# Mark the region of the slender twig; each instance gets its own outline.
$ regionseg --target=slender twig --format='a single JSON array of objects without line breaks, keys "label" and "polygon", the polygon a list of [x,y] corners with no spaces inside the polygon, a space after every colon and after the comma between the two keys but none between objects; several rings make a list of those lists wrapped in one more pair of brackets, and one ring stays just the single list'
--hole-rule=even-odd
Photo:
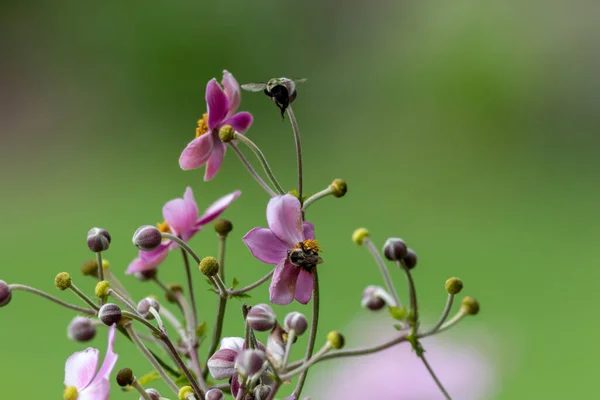
[{"label": "slender twig", "polygon": [[[319,287],[318,274],[315,267],[313,274],[314,281],[313,294],[313,305],[311,327],[310,335],[309,336],[304,361],[308,362],[312,356],[316,339],[316,335],[318,327],[319,313]],[[300,397],[308,371],[308,370],[303,371],[298,380],[294,393],[297,399]]]},{"label": "slender twig", "polygon": [[291,105],[287,109],[287,113],[291,123],[294,135],[295,141],[297,158],[298,174],[298,197],[302,203],[303,189],[303,173],[302,156],[302,152],[300,136],[299,130],[296,118]]},{"label": "slender twig", "polygon": [[384,279],[385,284],[388,291],[393,297],[396,303],[395,306],[400,307],[401,303],[398,295],[391,279],[391,277],[385,263],[378,250],[368,237],[363,240],[363,244],[369,251],[376,262]]},{"label": "slender twig", "polygon": [[183,326],[180,322],[162,303],[159,312],[164,318],[168,320],[170,324],[174,327],[183,341],[186,342],[188,341],[187,334]]},{"label": "slender twig", "polygon": [[218,291],[218,294],[222,297],[227,297],[228,295],[228,291],[221,277],[218,274],[210,277],[209,278],[213,283]]},{"label": "slender twig", "polygon": [[127,299],[114,289],[113,288],[109,288],[108,290],[108,294],[116,299],[124,305],[131,311],[134,313],[138,313],[137,308],[137,307],[130,303]]},{"label": "slender twig", "polygon": [[453,326],[461,320],[466,316],[469,315],[461,309],[455,316],[445,323],[439,328],[435,331],[430,331],[419,336],[422,337],[429,336],[443,332],[447,330]]},{"label": "slender twig", "polygon": [[18,284],[10,284],[9,286],[11,290],[18,290],[34,294],[39,296],[66,308],[90,315],[96,315],[96,311],[92,309],[80,307],[63,301],[38,289],[26,285]]},{"label": "slender twig", "polygon": [[448,294],[447,300],[444,309],[440,318],[434,327],[429,331],[427,332],[430,334],[435,332],[439,330],[446,320],[451,310],[453,302],[454,295],[452,294]]},{"label": "slender twig", "polygon": [[73,283],[71,282],[69,289],[70,289],[81,299],[92,308],[96,310],[99,310],[99,308],[97,304],[96,304],[84,293]]},{"label": "slender twig", "polygon": [[196,263],[196,264],[200,264],[201,259],[199,257],[194,251],[187,243],[177,236],[170,234],[171,233],[162,232],[160,237],[165,238],[171,240],[175,242],[192,256],[192,257]]},{"label": "slender twig", "polygon": [[397,264],[402,268],[406,275],[408,283],[409,296],[410,300],[410,308],[412,312],[412,324],[413,328],[412,331],[412,335],[416,337],[417,332],[419,324],[418,303],[417,298],[416,287],[410,270],[403,261],[398,261]]},{"label": "slender twig", "polygon": [[230,146],[244,165],[251,175],[268,194],[272,197],[277,195],[260,176],[252,166],[245,156],[237,146],[234,142],[228,142]]},{"label": "slender twig", "polygon": [[419,357],[422,361],[427,369],[434,380],[436,384],[447,400],[451,400],[451,397],[442,384],[439,379],[434,372],[432,368],[425,358],[424,354],[421,353]]},{"label": "slender twig", "polygon": [[259,286],[263,283],[267,281],[273,275],[274,271],[275,270],[271,270],[270,272],[257,281],[247,286],[237,290],[228,291],[228,296],[233,296],[247,292]]},{"label": "slender twig", "polygon": [[279,194],[283,194],[286,192],[279,183],[275,176],[266,159],[266,158],[258,146],[250,139],[244,135],[236,132],[233,138],[243,143],[249,148],[251,149],[258,159],[263,169],[267,175],[269,179],[275,188],[275,191]]},{"label": "slender twig", "polygon": [[305,211],[311,204],[320,199],[332,194],[333,193],[333,189],[329,185],[327,188],[321,191],[314,194],[307,199],[303,202],[303,210]]}]

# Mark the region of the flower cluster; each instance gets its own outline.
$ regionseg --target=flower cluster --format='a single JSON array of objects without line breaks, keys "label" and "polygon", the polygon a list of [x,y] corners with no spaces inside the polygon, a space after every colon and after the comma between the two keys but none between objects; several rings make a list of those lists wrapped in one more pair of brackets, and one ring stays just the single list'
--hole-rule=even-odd
[{"label": "flower cluster", "polygon": [[[256,227],[241,237],[232,237],[233,223],[220,217],[242,193],[235,191],[215,200],[201,215],[191,187],[186,188],[182,197],[167,201],[162,209],[162,223],[138,227],[131,240],[139,252],[124,272],[164,292],[164,300],[148,296],[136,301],[104,257],[113,239],[106,229],[92,227],[87,236],[87,245],[95,258],[82,263],[82,274],[96,280],[93,296],[79,289],[72,275],[63,271],[55,277],[55,287],[62,291],[72,291],[81,301],[81,305],[72,304],[30,286],[0,281],[0,308],[12,303],[14,291],[33,293],[78,313],[68,326],[68,338],[78,342],[86,342],[94,338],[103,325],[108,327],[108,347],[102,366],[98,369],[98,350],[91,348],[73,354],[66,361],[63,398],[67,400],[107,400],[110,392],[110,376],[119,358],[114,352],[117,331],[122,335],[118,340],[130,340],[148,361],[153,372],[138,376],[129,368],[120,368],[115,381],[126,391],[136,391],[141,399],[217,400],[231,396],[237,400],[270,400],[287,395],[286,400],[301,399],[306,378],[311,367],[331,359],[379,354],[383,350],[403,345],[412,349],[442,397],[451,398],[443,383],[425,357],[422,339],[450,329],[465,317],[479,313],[479,303],[472,297],[463,297],[459,311],[449,318],[455,297],[464,287],[458,278],[449,278],[445,286],[448,297],[440,319],[430,328],[422,329],[413,273],[418,256],[401,238],[389,238],[381,250],[374,244],[367,229],[361,227],[353,233],[352,240],[371,254],[385,286],[368,285],[356,301],[369,311],[389,310],[388,324],[398,331],[390,339],[372,346],[344,349],[346,340],[340,332],[334,331],[322,336],[318,331],[320,296],[318,269],[324,261],[313,223],[306,221],[308,207],[329,196],[339,198],[347,194],[347,183],[339,178],[314,194],[304,195],[300,133],[292,105],[297,96],[296,82],[286,78],[275,78],[266,83],[243,85],[249,91],[263,91],[290,120],[296,146],[298,177],[297,186],[286,189],[280,184],[260,147],[246,135],[254,119],[249,112],[236,112],[241,102],[241,88],[231,73],[224,71],[221,85],[213,78],[206,86],[206,111],[198,122],[195,137],[182,152],[179,163],[183,171],[205,167],[204,181],[212,180],[223,163],[226,150],[229,146],[253,179],[266,191],[266,227]],[[255,259],[272,266],[261,279],[240,287],[236,278],[230,286],[225,283],[225,249],[228,240],[241,240]],[[250,298],[249,292],[263,289],[263,284],[269,280],[270,303],[299,307],[303,312],[291,311],[280,320],[269,304],[242,305],[238,334],[223,334],[223,322],[230,299]],[[157,270],[174,249],[183,253],[183,284],[165,284]],[[200,307],[195,300],[194,274],[202,274],[216,297],[216,320],[210,328],[201,318],[214,313],[204,301]],[[212,222],[219,239],[219,247],[214,254],[198,255],[191,240]],[[408,302],[404,306],[390,275],[390,266],[404,272],[408,286]],[[238,146],[243,145],[255,155],[267,180],[263,178]],[[291,360],[292,348],[305,345],[303,359]],[[146,386],[161,380],[170,394]],[[369,398],[388,398],[393,386],[382,394],[370,392]],[[311,319],[303,309],[310,303]],[[420,388],[416,386],[412,392],[417,399]],[[155,351],[157,344],[167,357]],[[393,369],[386,373],[393,380]],[[262,344],[258,338],[266,334]],[[312,393],[318,399],[322,393]]]}]

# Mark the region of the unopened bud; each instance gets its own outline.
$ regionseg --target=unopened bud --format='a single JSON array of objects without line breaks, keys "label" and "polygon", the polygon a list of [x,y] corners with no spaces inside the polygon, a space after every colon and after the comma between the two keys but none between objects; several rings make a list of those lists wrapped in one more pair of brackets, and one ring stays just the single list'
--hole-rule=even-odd
[{"label": "unopened bud", "polygon": [[369,237],[369,233],[367,229],[365,228],[360,228],[355,230],[352,236],[352,240],[358,245],[362,245],[364,240],[364,239]]},{"label": "unopened bud", "polygon": [[131,385],[135,381],[135,377],[131,369],[127,368],[123,368],[125,369],[122,369],[117,373],[116,380],[119,386],[124,387]]},{"label": "unopened bud", "polygon": [[271,392],[271,387],[263,384],[264,385],[259,385],[255,388],[253,392],[254,398],[256,400],[266,400]]},{"label": "unopened bud", "polygon": [[363,292],[361,304],[364,307],[370,309],[368,310],[377,311],[383,309],[387,305],[395,305],[395,301],[391,297],[382,287],[376,286],[371,285],[367,286]]},{"label": "unopened bud", "polygon": [[224,236],[231,232],[233,228],[232,222],[228,220],[224,219],[218,219],[215,223],[214,227],[216,232],[220,235]]},{"label": "unopened bud", "polygon": [[206,400],[224,400],[225,398],[224,394],[221,390],[217,389],[210,389],[210,390],[206,392],[205,397]]},{"label": "unopened bud", "polygon": [[184,386],[180,388],[178,395],[178,399],[181,400],[187,400],[189,394],[194,394],[194,392],[191,386]]},{"label": "unopened bud", "polygon": [[9,304],[12,298],[12,291],[10,287],[5,281],[1,280],[0,281],[0,308]]},{"label": "unopened bud", "polygon": [[202,259],[199,265],[199,268],[202,273],[206,276],[211,277],[217,274],[219,270],[219,264],[216,258],[210,256]]},{"label": "unopened bud", "polygon": [[98,317],[105,325],[110,326],[120,321],[122,317],[122,312],[118,305],[111,303],[107,303],[101,307],[98,313]]},{"label": "unopened bud", "polygon": [[284,326],[287,331],[294,330],[296,335],[301,336],[306,330],[308,326],[308,322],[305,316],[298,312],[292,312],[287,314],[284,320]]},{"label": "unopened bud", "polygon": [[389,238],[385,243],[383,249],[383,253],[386,258],[391,261],[399,261],[403,259],[407,254],[407,247],[403,239],[397,238]]},{"label": "unopened bud", "polygon": [[177,298],[176,296],[179,292],[179,294],[183,293],[183,290],[180,284],[168,284],[167,287],[170,290],[165,293],[165,296],[168,302],[173,303],[177,303]]},{"label": "unopened bud", "polygon": [[234,135],[235,131],[232,126],[228,125],[225,125],[220,128],[219,133],[219,137],[221,141],[225,143],[229,142],[234,139]]},{"label": "unopened bud", "polygon": [[72,280],[70,274],[66,272],[60,272],[55,278],[55,285],[59,290],[63,291],[67,289],[71,286]]},{"label": "unopened bud", "polygon": [[[161,395],[160,394],[156,389],[151,388],[145,390],[145,391],[149,398],[150,396],[150,400],[159,400],[161,399]],[[146,400],[142,397],[141,396],[139,400]]]},{"label": "unopened bud", "polygon": [[96,260],[87,260],[82,264],[81,268],[81,272],[86,276],[92,276],[97,277],[98,275],[98,265]]},{"label": "unopened bud", "polygon": [[461,280],[455,277],[452,277],[447,280],[445,284],[446,291],[450,294],[454,295],[459,293],[463,288],[463,284]]},{"label": "unopened bud", "polygon": [[69,325],[67,331],[67,335],[69,339],[74,341],[81,342],[85,342],[89,341],[95,337],[96,332],[96,328],[91,319],[84,317],[77,316],[73,319]]},{"label": "unopened bud", "polygon": [[403,259],[404,264],[406,268],[410,269],[414,268],[417,264],[417,256],[414,250],[410,249],[407,249],[407,253]]},{"label": "unopened bud", "polygon": [[475,315],[479,313],[480,307],[479,302],[474,298],[470,296],[466,296],[462,301],[461,305],[461,309],[464,310],[465,313],[469,315]]},{"label": "unopened bud", "polygon": [[108,281],[101,281],[99,282],[98,282],[95,288],[95,295],[100,298],[104,298],[108,296],[108,290],[110,289],[110,285]]},{"label": "unopened bud", "polygon": [[148,281],[154,279],[157,275],[157,269],[149,269],[151,270],[147,270],[136,272],[134,275],[136,279],[143,282]]},{"label": "unopened bud", "polygon": [[333,196],[338,198],[342,197],[346,194],[347,190],[347,184],[345,180],[341,179],[335,179],[330,185],[330,189],[332,190],[332,194]]},{"label": "unopened bud", "polygon": [[132,242],[137,248],[143,251],[150,251],[154,250],[159,247],[162,241],[161,231],[155,226],[150,225],[146,225],[141,227],[136,230],[133,236]]},{"label": "unopened bud", "polygon": [[345,340],[342,334],[336,331],[331,331],[327,336],[328,343],[329,343],[332,348],[337,349],[341,349],[344,345]]},{"label": "unopened bud", "polygon": [[239,353],[235,361],[235,368],[237,372],[241,375],[245,377],[251,377],[260,372],[263,366],[266,359],[265,353],[261,350],[247,349]]},{"label": "unopened bud", "polygon": [[259,304],[252,307],[248,313],[246,320],[250,326],[253,330],[262,332],[271,330],[275,326],[276,322],[276,314],[270,306],[266,304]]},{"label": "unopened bud", "polygon": [[105,251],[109,248],[111,241],[111,237],[109,233],[105,229],[99,228],[93,228],[88,231],[87,238],[87,245],[90,250],[97,253],[100,252]]},{"label": "unopened bud", "polygon": [[141,316],[147,319],[151,319],[154,318],[153,314],[149,312],[151,307],[158,311],[160,310],[160,306],[159,302],[155,299],[150,297],[146,297],[139,302],[137,306],[137,310]]}]

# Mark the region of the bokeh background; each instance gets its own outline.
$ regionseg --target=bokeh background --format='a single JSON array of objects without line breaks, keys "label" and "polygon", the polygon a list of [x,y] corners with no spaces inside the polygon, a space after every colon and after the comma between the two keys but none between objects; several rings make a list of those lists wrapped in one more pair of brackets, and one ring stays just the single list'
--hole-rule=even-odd
[{"label": "bokeh background", "polygon": [[[450,276],[462,277],[468,293],[480,299],[483,312],[448,334],[479,347],[495,370],[496,388],[485,399],[594,398],[600,349],[596,339],[598,297],[599,180],[600,6],[594,1],[549,2],[540,0],[489,2],[459,1],[251,1],[102,1],[9,1],[0,4],[0,209],[2,213],[0,278],[11,283],[27,283],[56,295],[53,280],[57,272],[72,271],[77,283],[91,292],[94,282],[77,274],[80,264],[91,256],[84,242],[88,228],[99,225],[110,230],[114,241],[105,258],[137,297],[157,289],[121,274],[136,253],[129,239],[139,225],[161,221],[161,206],[192,185],[201,209],[226,192],[241,188],[243,195],[225,214],[235,225],[228,257],[228,274],[248,284],[269,269],[251,256],[239,238],[254,226],[264,226],[266,197],[231,153],[214,181],[203,183],[203,170],[183,173],[178,166],[179,153],[194,135],[195,123],[204,111],[204,86],[226,67],[243,83],[282,76],[307,77],[294,106],[304,138],[306,190],[316,192],[338,177],[347,179],[350,190],[345,198],[324,200],[310,208],[309,219],[315,222],[326,261],[321,267],[322,305],[321,333],[343,328],[367,313],[358,307],[363,286],[382,282],[368,254],[349,240],[353,229],[366,225],[378,245],[390,236],[403,236],[421,257],[415,275],[426,321],[434,322],[445,301],[443,282]],[[61,398],[64,359],[86,346],[66,340],[66,327],[73,314],[20,291],[0,314],[0,397]],[[256,115],[249,135],[263,148],[278,176],[291,190],[295,184],[295,158],[291,128],[265,96],[245,93],[241,108]],[[118,342],[119,367],[130,366],[140,374],[150,369],[129,343]],[[197,276],[201,318],[213,324],[215,301]],[[209,228],[192,241],[202,255],[216,254],[217,239]],[[159,269],[162,279],[175,282],[184,276],[176,253]],[[226,320],[226,333],[241,333],[240,305],[233,301]],[[399,270],[392,273],[403,294],[405,282]],[[101,331],[92,345],[105,348],[105,333]],[[267,300],[265,289],[254,294],[253,303]],[[113,399],[135,398],[114,388]],[[350,344],[360,344],[360,337],[348,336]],[[296,304],[292,308],[309,313],[309,308]]]}]

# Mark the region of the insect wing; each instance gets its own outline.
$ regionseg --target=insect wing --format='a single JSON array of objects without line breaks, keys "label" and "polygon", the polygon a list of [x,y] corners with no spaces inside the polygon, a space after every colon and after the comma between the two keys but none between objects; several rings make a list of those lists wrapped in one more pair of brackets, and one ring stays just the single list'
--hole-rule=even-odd
[{"label": "insect wing", "polygon": [[254,92],[258,92],[262,91],[267,88],[267,84],[265,83],[247,83],[249,84],[245,84],[241,85],[241,88],[248,91]]},{"label": "insect wing", "polygon": [[308,80],[306,78],[302,78],[300,79],[291,79],[295,82],[294,83],[298,84],[299,83],[304,83]]}]

